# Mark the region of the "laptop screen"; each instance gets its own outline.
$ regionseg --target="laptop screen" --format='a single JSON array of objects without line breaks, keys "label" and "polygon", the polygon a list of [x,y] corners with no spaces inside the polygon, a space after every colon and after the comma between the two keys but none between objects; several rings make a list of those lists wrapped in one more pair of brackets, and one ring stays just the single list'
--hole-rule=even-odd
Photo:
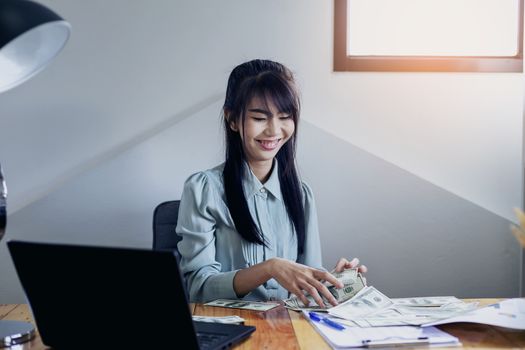
[{"label": "laptop screen", "polygon": [[189,307],[182,282],[176,258],[173,253],[138,249],[67,245],[9,241],[8,245],[18,275],[27,297],[43,342],[47,345],[59,348],[90,347],[112,344],[120,348],[124,346],[167,346],[183,342],[191,348],[197,348],[197,341]]}]

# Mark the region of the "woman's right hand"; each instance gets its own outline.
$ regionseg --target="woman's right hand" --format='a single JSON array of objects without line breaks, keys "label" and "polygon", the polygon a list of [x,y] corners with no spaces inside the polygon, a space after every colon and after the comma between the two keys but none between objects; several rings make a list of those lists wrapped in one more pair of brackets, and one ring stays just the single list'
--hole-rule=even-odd
[{"label": "woman's right hand", "polygon": [[306,307],[309,302],[304,292],[312,296],[316,303],[321,307],[325,307],[321,294],[333,305],[337,305],[337,301],[322,282],[326,281],[339,288],[343,287],[342,283],[335,278],[332,274],[326,271],[317,269],[285,259],[279,258],[267,259],[267,268],[268,274],[272,276],[278,283],[290,292],[296,295]]}]

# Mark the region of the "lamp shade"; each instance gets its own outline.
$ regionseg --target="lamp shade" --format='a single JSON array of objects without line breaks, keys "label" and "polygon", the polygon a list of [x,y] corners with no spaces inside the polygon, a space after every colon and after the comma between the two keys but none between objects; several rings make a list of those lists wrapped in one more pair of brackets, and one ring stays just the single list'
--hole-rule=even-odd
[{"label": "lamp shade", "polygon": [[[42,5],[28,0],[0,0],[0,93],[21,84],[39,72],[61,51],[70,36],[70,25],[55,13]],[[35,330],[31,323],[6,320],[0,320],[0,348],[22,343],[32,339],[35,335]],[[0,241],[4,235],[6,222],[6,203],[7,191],[0,166]]]},{"label": "lamp shade", "polygon": [[62,49],[69,38],[71,25],[54,12],[40,4],[27,0],[0,0],[0,93],[18,85],[35,75],[47,65]]}]

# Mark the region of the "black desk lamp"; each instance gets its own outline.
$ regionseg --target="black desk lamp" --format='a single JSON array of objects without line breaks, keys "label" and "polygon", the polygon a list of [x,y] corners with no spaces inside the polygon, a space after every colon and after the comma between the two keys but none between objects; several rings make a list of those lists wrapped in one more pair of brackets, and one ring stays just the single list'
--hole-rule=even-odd
[{"label": "black desk lamp", "polygon": [[[0,93],[21,84],[39,72],[53,59],[64,46],[70,35],[70,25],[55,13],[42,5],[28,0],[0,0]],[[35,333],[34,327],[27,322],[0,320],[0,348],[22,343],[32,339]],[[7,190],[0,164],[0,241],[5,233],[6,219],[6,206]]]}]

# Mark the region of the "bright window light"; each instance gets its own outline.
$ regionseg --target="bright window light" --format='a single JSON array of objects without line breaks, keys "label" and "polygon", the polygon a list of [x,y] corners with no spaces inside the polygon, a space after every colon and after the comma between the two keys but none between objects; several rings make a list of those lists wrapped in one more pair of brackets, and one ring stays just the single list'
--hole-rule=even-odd
[{"label": "bright window light", "polygon": [[519,13],[519,0],[348,0],[347,11],[347,40],[346,51],[348,56],[487,56],[491,57],[504,56],[514,56],[518,53]]}]

